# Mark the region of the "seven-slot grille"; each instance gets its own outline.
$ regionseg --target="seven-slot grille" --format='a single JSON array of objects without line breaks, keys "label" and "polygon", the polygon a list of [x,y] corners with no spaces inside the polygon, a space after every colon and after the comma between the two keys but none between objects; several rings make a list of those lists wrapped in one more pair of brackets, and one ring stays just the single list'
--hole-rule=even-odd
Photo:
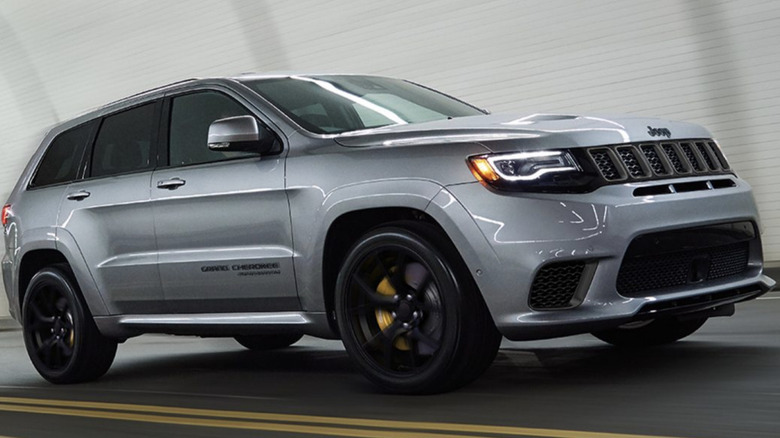
[{"label": "seven-slot grille", "polygon": [[714,141],[706,139],[696,140],[666,141],[656,142],[645,142],[588,148],[588,155],[604,180],[611,182],[652,179],[664,177],[706,175],[731,173],[730,168],[725,158]]}]

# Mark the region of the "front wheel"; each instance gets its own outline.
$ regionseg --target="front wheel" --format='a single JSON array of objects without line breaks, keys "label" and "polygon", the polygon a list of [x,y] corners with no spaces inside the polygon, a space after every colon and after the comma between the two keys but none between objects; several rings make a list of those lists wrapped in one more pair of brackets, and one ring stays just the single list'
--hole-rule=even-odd
[{"label": "front wheel", "polygon": [[692,334],[697,330],[707,321],[707,317],[683,320],[671,319],[660,319],[628,323],[615,328],[591,333],[598,339],[619,347],[642,347],[667,344],[677,341]]},{"label": "front wheel", "polygon": [[43,378],[54,383],[73,383],[94,380],[106,373],[113,361],[117,347],[117,342],[100,334],[88,309],[80,297],[77,285],[67,265],[57,265],[43,269],[34,275],[29,284],[24,298],[22,323],[24,340],[28,354],[34,366]]},{"label": "front wheel", "polygon": [[402,222],[397,226],[384,227],[368,233],[351,249],[337,278],[336,291],[336,309],[338,324],[345,348],[362,372],[373,382],[386,391],[397,393],[435,393],[457,388],[475,379],[487,369],[497,353],[501,337],[467,269],[452,245],[440,231],[427,224]]}]

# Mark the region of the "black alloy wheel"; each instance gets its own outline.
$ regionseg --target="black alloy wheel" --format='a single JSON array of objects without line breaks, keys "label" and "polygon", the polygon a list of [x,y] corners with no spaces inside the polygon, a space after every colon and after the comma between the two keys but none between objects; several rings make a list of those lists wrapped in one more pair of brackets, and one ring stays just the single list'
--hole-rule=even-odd
[{"label": "black alloy wheel", "polygon": [[336,294],[338,324],[346,349],[365,375],[384,390],[397,393],[434,393],[457,388],[477,378],[492,362],[497,352],[501,338],[467,269],[452,245],[436,228],[424,223],[403,222],[395,226],[384,227],[368,233],[350,250],[338,278]]},{"label": "black alloy wheel", "polygon": [[99,332],[87,307],[83,304],[75,282],[67,265],[57,265],[42,269],[32,279],[25,294],[23,306],[23,335],[27,351],[33,364],[42,377],[54,383],[72,383],[93,380],[103,375],[113,362],[118,342],[103,337]]}]

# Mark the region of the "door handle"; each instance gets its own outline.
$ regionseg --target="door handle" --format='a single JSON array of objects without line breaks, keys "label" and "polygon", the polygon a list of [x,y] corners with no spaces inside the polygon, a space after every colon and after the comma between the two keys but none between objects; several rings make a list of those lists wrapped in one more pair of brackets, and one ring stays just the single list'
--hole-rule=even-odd
[{"label": "door handle", "polygon": [[77,192],[71,193],[67,195],[67,199],[70,200],[80,201],[90,196],[90,192],[84,191],[83,190]]},{"label": "door handle", "polygon": [[157,188],[162,189],[174,190],[181,186],[185,185],[186,181],[179,178],[171,178],[173,179],[158,181],[157,184]]}]

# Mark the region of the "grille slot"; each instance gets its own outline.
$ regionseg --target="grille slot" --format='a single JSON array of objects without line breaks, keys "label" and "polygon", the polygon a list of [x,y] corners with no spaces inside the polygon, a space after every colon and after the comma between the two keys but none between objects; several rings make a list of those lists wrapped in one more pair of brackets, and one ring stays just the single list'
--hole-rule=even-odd
[{"label": "grille slot", "polygon": [[529,297],[529,304],[532,309],[542,310],[571,308],[575,305],[575,294],[582,278],[586,262],[559,262],[549,264],[541,268],[534,279]]},{"label": "grille slot", "polygon": [[641,150],[648,162],[651,168],[656,175],[668,175],[669,173],[666,168],[659,154],[654,145],[650,144],[640,145]]},{"label": "grille slot", "polygon": [[684,164],[674,145],[665,142],[662,146],[664,152],[671,163],[675,171],[680,174],[685,174],[689,172],[689,168]]},{"label": "grille slot", "polygon": [[691,144],[686,142],[679,144],[688,161],[691,165],[691,168],[698,172],[701,172],[705,170],[704,166],[699,160],[695,153]]},{"label": "grille slot", "polygon": [[722,153],[718,147],[714,142],[710,141],[708,144],[710,148],[716,156],[722,170],[728,170],[729,166],[727,161]]},{"label": "grille slot", "polygon": [[638,155],[632,147],[619,147],[617,149],[618,153],[630,176],[634,178],[640,178],[649,176],[647,171],[646,171],[637,155]]},{"label": "grille slot", "polygon": [[705,143],[701,142],[695,142],[696,146],[700,153],[704,159],[709,169],[713,170],[717,170],[718,168],[715,162],[714,158],[709,150],[709,147]]},{"label": "grille slot", "polygon": [[624,179],[613,160],[610,151],[607,149],[591,149],[589,152],[599,171],[606,181],[614,181]]}]

